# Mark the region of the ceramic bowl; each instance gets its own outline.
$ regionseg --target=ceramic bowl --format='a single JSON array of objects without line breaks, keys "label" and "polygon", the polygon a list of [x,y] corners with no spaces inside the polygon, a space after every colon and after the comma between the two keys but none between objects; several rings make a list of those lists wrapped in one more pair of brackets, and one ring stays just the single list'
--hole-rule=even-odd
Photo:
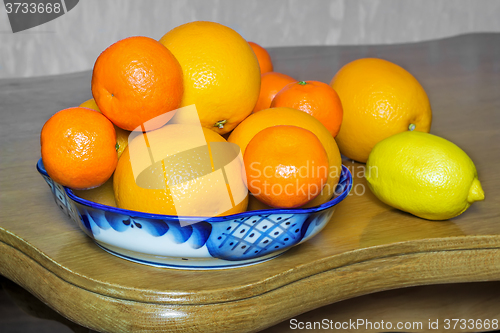
[{"label": "ceramic bowl", "polygon": [[215,269],[237,267],[258,263],[274,258],[294,246],[306,241],[321,231],[329,221],[338,203],[345,199],[352,187],[352,178],[348,169],[343,165],[339,183],[331,200],[317,207],[301,209],[278,209],[251,211],[227,216],[209,218],[203,221],[182,226],[179,221],[189,221],[194,218],[152,214],[122,209],[92,202],[76,196],[71,189],[61,186],[49,177],[40,158],[36,167],[51,189],[58,206],[70,216],[95,243],[105,250],[117,256],[131,261],[154,266],[184,269]]}]

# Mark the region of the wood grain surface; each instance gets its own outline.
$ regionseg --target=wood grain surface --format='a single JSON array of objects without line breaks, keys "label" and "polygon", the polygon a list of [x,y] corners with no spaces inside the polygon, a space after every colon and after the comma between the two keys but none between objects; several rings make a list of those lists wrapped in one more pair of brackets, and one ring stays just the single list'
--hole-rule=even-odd
[{"label": "wood grain surface", "polygon": [[371,56],[387,59],[407,68],[422,84],[429,96],[433,110],[432,133],[452,141],[466,151],[476,164],[486,197],[485,201],[476,203],[461,216],[442,222],[427,221],[393,209],[377,200],[370,192],[361,173],[362,165],[345,160],[344,164],[354,173],[353,193],[338,206],[330,222],[318,236],[271,261],[250,267],[215,271],[186,271],[155,268],[129,262],[108,254],[99,248],[55,205],[49,189],[34,167],[39,157],[39,133],[45,121],[54,113],[64,108],[78,105],[90,97],[90,72],[42,78],[0,80],[0,144],[1,154],[0,169],[1,201],[0,224],[0,273],[28,290],[44,302],[74,322],[99,331],[114,332],[148,331],[203,332],[233,332],[258,331],[309,310],[341,300],[378,291],[427,284],[500,280],[500,177],[497,171],[500,160],[500,34],[474,34],[423,43],[379,46],[309,47],[278,48],[270,50],[276,70],[302,80],[319,80],[328,83],[341,66],[354,59]]},{"label": "wood grain surface", "polygon": [[[430,322],[440,327],[432,332],[473,332],[478,330],[463,327],[471,326],[470,319],[491,329],[494,318],[500,317],[500,280],[491,282],[456,283],[410,287],[378,292],[341,301],[307,312],[261,331],[263,333],[282,333],[303,331],[302,327],[309,325],[313,327],[306,332],[318,333],[325,331],[325,320],[333,327],[345,326],[342,332],[381,332],[380,325],[382,321],[386,332],[391,325],[398,332],[397,327],[405,327],[404,332],[426,332]],[[0,332],[5,333],[50,333],[91,333],[95,332],[66,319],[21,287],[0,275]],[[350,320],[357,323],[359,319],[365,321],[358,326],[347,328]],[[446,319],[462,319],[470,322],[456,322],[451,321],[448,329]]]}]

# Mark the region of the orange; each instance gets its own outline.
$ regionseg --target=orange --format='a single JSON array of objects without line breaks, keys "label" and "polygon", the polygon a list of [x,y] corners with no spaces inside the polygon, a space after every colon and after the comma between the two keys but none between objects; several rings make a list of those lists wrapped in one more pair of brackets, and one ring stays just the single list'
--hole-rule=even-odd
[{"label": "orange", "polygon": [[218,23],[201,21],[196,21],[179,26],[165,34],[160,40],[174,55],[181,65],[184,77],[184,94],[181,105],[186,106],[195,104],[198,112],[199,119],[172,119],[173,123],[189,123],[196,124],[200,122],[202,126],[222,134],[229,132],[252,112],[258,98],[260,89],[260,71],[258,62],[249,44],[235,31]]},{"label": "orange", "polygon": [[319,195],[328,178],[329,163],[327,154],[321,142],[312,132],[296,126],[281,125],[266,128],[255,135],[248,144],[244,156],[244,160],[248,189],[256,198],[272,207],[281,208],[295,208],[303,205]]},{"label": "orange", "polygon": [[[116,133],[116,148],[118,156],[119,159],[128,144],[128,138],[130,134],[130,131],[126,131],[115,125],[114,124],[114,128]],[[79,106],[79,107],[83,107],[91,109],[96,111],[101,112],[94,100],[93,98],[86,101]]]},{"label": "orange", "polygon": [[257,57],[261,73],[262,74],[273,71],[273,66],[271,58],[267,50],[258,44],[253,42],[248,42]]},{"label": "orange", "polygon": [[[102,52],[95,62],[92,78],[92,94],[101,112],[116,125],[121,128],[130,131],[135,130],[149,120],[176,109],[180,106],[183,93],[183,83],[181,67],[170,51],[157,41],[147,37],[131,37],[119,41]],[[148,124],[148,130],[160,127],[167,122],[168,118],[163,117]]]},{"label": "orange", "polygon": [[319,140],[322,144],[328,156],[329,165],[329,169],[327,182],[320,195],[319,195],[304,206],[311,207],[322,204],[331,199],[340,176],[341,170],[341,156],[335,140],[327,129],[317,119],[302,111],[290,108],[282,107],[277,107],[260,111],[251,115],[242,122],[236,127],[228,138],[228,142],[238,144],[244,157],[245,150],[251,139],[258,133],[266,128],[278,125],[289,125],[296,126],[311,131]]},{"label": "orange", "polygon": [[342,102],[344,113],[343,123],[336,139],[342,154],[351,159],[365,163],[374,145],[386,138],[395,134],[409,130],[429,132],[432,120],[432,113],[430,104],[427,94],[419,82],[408,71],[393,63],[385,60],[374,58],[363,58],[351,62],[342,67],[332,80],[330,84],[337,92]]},{"label": "orange", "polygon": [[271,107],[289,107],[301,110],[311,115],[317,119],[329,130],[333,137],[337,136],[342,123],[343,111],[340,99],[335,90],[325,83],[317,81],[299,81],[301,82],[290,83],[278,92],[271,103]]},{"label": "orange", "polygon": [[269,108],[273,99],[278,92],[288,84],[291,83],[298,81],[289,76],[281,73],[275,72],[268,72],[261,75],[261,85],[259,97],[255,106],[252,112],[257,112],[261,110]]},{"label": "orange", "polygon": [[87,189],[100,186],[110,178],[117,164],[117,154],[115,149],[116,137],[113,125],[106,117],[96,111],[85,108],[75,107],[56,112],[44,125],[41,132],[41,154],[46,171],[55,182],[73,189]]},{"label": "orange", "polygon": [[[163,158],[158,162],[146,165],[136,178],[133,171],[138,162],[150,161],[150,149],[141,149],[141,144],[146,138],[139,136],[132,139],[119,160],[113,179],[114,192],[117,205],[121,208],[149,213],[186,216],[213,216],[235,214],[246,210],[248,202],[248,192],[242,177],[242,163],[224,164],[225,177],[214,177],[222,169],[216,167],[214,157],[215,145],[222,143],[229,145],[224,138],[215,132],[202,127],[183,124],[169,124],[161,128],[146,133],[148,143],[153,150],[155,155]],[[210,142],[210,151],[205,147]]]}]

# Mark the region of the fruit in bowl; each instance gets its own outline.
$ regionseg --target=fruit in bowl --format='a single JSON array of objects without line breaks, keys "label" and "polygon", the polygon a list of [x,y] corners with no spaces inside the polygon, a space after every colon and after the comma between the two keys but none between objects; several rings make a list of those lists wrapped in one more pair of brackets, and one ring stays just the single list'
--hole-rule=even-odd
[{"label": "fruit in bowl", "polygon": [[[208,217],[240,213],[246,210],[248,201],[248,192],[241,176],[242,164],[230,143],[217,133],[204,127],[187,124],[168,124],[162,128],[145,133],[138,134],[128,145],[118,163],[113,178],[115,199],[119,208],[155,214],[202,216]],[[156,161],[151,163],[150,155],[153,151]],[[150,149],[146,149],[146,140],[148,145]]]},{"label": "fruit in bowl", "polygon": [[[119,160],[113,177],[101,186],[90,190],[74,191],[55,182],[45,168],[41,158],[37,165],[38,169],[51,188],[58,203],[99,246],[111,253],[123,258],[140,263],[162,267],[196,269],[210,269],[236,267],[257,263],[273,258],[290,248],[309,239],[321,231],[329,221],[338,203],[346,198],[352,186],[352,179],[347,168],[343,167],[340,172],[330,176],[327,172],[332,170],[329,157],[333,156],[340,164],[340,156],[332,137],[323,135],[322,140],[330,144],[328,154],[321,140],[311,131],[295,126],[271,126],[258,132],[245,148],[248,161],[259,159],[264,167],[273,167],[272,163],[262,158],[262,154],[275,157],[275,165],[290,164],[288,169],[301,166],[292,161],[311,162],[324,171],[317,179],[315,195],[310,197],[307,191],[302,199],[298,191],[289,198],[303,200],[292,205],[299,208],[270,208],[251,211],[246,211],[248,193],[244,183],[246,178],[240,157],[239,146],[232,144],[230,157],[216,158],[217,144],[231,145],[216,132],[189,124],[168,124],[158,129],[146,132],[132,132],[127,146]],[[298,110],[291,110],[314,124],[319,124],[315,131],[329,133],[318,121],[311,116]],[[203,177],[213,174],[223,168],[225,174],[214,181]],[[329,181],[334,176],[335,190],[322,193]],[[145,168],[134,174],[134,161],[145,162]],[[150,163],[149,152],[164,157],[157,163]],[[311,202],[329,192],[330,197],[311,207]],[[282,198],[276,202],[270,202],[275,206],[287,206],[289,200]],[[224,209],[224,196],[230,195],[229,209]],[[269,139],[259,139],[268,132],[279,136]],[[290,136],[296,138],[296,145],[289,147]],[[112,192],[117,207],[110,206],[115,202],[107,199]],[[310,155],[296,156],[300,149]],[[281,178],[279,183],[286,188],[288,184]],[[265,150],[269,144],[273,144],[273,150]],[[196,132],[201,133],[201,139],[194,136]],[[313,178],[304,177],[301,181],[309,181]],[[317,150],[311,150],[310,144],[314,144]],[[95,198],[98,203],[84,198]],[[87,112],[100,114],[94,111],[83,109]],[[281,158],[277,155],[280,151],[284,154]],[[291,163],[286,156],[293,158]]]},{"label": "fruit in bowl", "polygon": [[[92,77],[92,98],[75,108],[56,113],[42,129],[42,157],[36,166],[49,185],[59,206],[68,213],[97,244],[111,253],[136,262],[165,267],[199,269],[234,267],[265,261],[314,236],[328,223],[338,203],[347,196],[352,186],[350,172],[341,165],[340,153],[332,135],[321,122],[305,112],[289,108],[277,108],[261,110],[249,117],[256,106],[260,91],[261,69],[251,46],[232,29],[213,22],[192,22],[176,28],[164,35],[159,42],[145,37],[126,38],[110,46],[97,58]],[[263,202],[258,210],[248,211],[249,192],[247,186],[251,180],[245,167],[246,161],[251,164],[257,161],[263,169],[274,168],[275,174],[262,181],[290,190],[283,195],[251,196]],[[57,124],[58,135],[54,135],[53,124]],[[64,114],[66,122],[57,121]],[[285,81],[294,79],[278,75]],[[305,171],[305,175],[293,171]]]},{"label": "fruit in bowl", "polygon": [[[251,140],[262,130],[275,126],[283,125],[300,127],[313,133],[321,143],[328,157],[328,165],[327,180],[320,193],[301,207],[312,207],[320,205],[324,203],[330,199],[335,191],[335,187],[339,180],[341,172],[341,156],[337,145],[334,138],[325,126],[318,120],[305,112],[296,109],[284,107],[278,107],[259,111],[249,116],[234,129],[227,141],[238,145],[244,155]],[[258,202],[256,205],[251,204],[252,207],[256,206],[261,209],[269,207]],[[251,196],[250,203],[253,200]]]},{"label": "fruit in bowl", "polygon": [[237,32],[230,28],[214,22],[196,21],[178,26],[165,34],[159,41],[171,51],[182,67],[184,83],[184,93],[180,107],[196,104],[197,116],[193,118],[176,116],[172,122],[199,124],[222,135],[231,131],[245,118],[252,112],[258,98],[260,90],[260,69],[258,61],[248,42],[241,37]]},{"label": "fruit in bowl", "polygon": [[287,208],[293,208],[303,206],[320,194],[327,180],[329,165],[328,156],[321,142],[311,131],[295,126],[282,125],[269,127],[257,133],[251,140],[246,148],[244,158],[245,170],[248,189],[257,199],[272,207]]},{"label": "fruit in bowl", "polygon": [[75,195],[74,191],[53,181],[45,170],[42,159],[37,162],[37,168],[51,189],[57,204],[64,211],[78,224],[83,231],[105,250],[124,259],[152,266],[182,269],[215,269],[239,267],[263,262],[278,256],[290,248],[308,240],[320,232],[330,220],[338,204],[347,197],[352,187],[352,179],[348,169],[343,166],[339,182],[332,198],[323,204],[313,208],[283,209],[275,209],[243,212],[231,215],[207,218],[201,221],[196,217],[153,214],[123,209],[92,202]]},{"label": "fruit in bowl", "polygon": [[77,107],[59,111],[46,122],[41,131],[40,141],[42,158],[44,159],[47,171],[60,184],[76,189],[88,189],[100,186],[108,180],[114,171],[118,159],[116,149],[116,135],[112,123],[103,115],[93,110]]},{"label": "fruit in bowl", "polygon": [[[159,117],[160,115],[169,114],[180,106],[184,93],[182,66],[170,51],[157,41],[147,37],[138,36],[126,38],[115,43],[102,52],[97,59],[93,69],[91,87],[94,99],[101,112],[118,127],[130,131],[135,130],[149,120],[149,128],[158,128],[162,126],[168,121],[169,117]],[[156,119],[158,123],[153,124],[151,119]]]}]

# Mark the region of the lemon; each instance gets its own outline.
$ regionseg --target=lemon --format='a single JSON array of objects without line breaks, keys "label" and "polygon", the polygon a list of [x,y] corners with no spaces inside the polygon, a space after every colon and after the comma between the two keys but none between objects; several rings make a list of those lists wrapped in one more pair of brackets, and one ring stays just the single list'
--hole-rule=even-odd
[{"label": "lemon", "polygon": [[111,176],[110,179],[100,186],[92,189],[86,190],[73,190],[74,194],[79,197],[90,201],[113,207],[117,207],[114,195],[113,184],[113,176]]},{"label": "lemon", "polygon": [[389,205],[422,218],[433,220],[444,220],[452,218],[462,213],[475,201],[480,201],[484,199],[484,193],[480,183],[474,163],[464,151],[449,141],[434,135],[422,132],[412,131],[407,131],[392,136],[377,143],[371,152],[366,165],[366,179],[371,190],[379,199]]}]

